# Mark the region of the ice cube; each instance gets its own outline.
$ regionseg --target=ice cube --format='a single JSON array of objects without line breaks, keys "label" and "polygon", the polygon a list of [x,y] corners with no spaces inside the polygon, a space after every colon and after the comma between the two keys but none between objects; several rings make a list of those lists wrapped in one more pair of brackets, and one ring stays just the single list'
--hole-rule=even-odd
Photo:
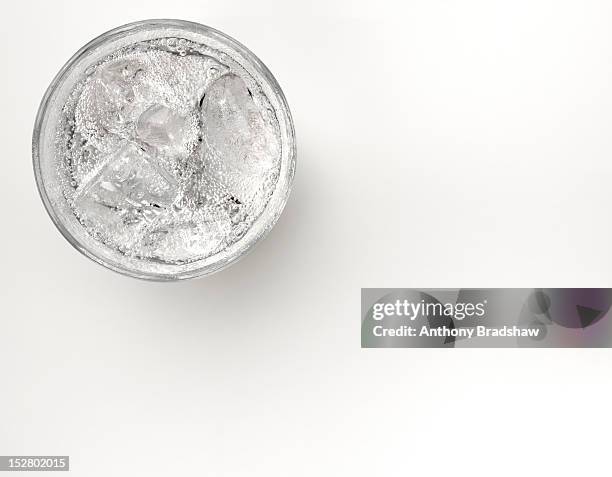
[{"label": "ice cube", "polygon": [[[174,218],[163,219],[145,231],[136,246],[140,254],[154,258],[161,261],[180,262],[186,256],[207,256],[215,253],[223,247],[230,232],[229,224],[224,221],[215,222],[190,220],[179,215]],[[191,212],[188,216],[192,217]]]},{"label": "ice cube", "polygon": [[266,117],[267,109],[255,102],[253,95],[243,80],[236,75],[230,74],[222,77],[212,84],[202,103],[202,116],[204,141],[207,149],[204,153],[206,169],[236,197],[242,202],[248,201],[257,193],[266,174],[277,165],[280,158],[280,137],[272,121]]},{"label": "ice cube", "polygon": [[211,83],[218,78],[220,74],[227,72],[227,68],[208,56],[190,55],[182,57],[172,53],[152,50],[142,54],[138,57],[146,64],[138,87],[142,90],[142,94],[158,103],[165,104],[184,115],[198,103]]},{"label": "ice cube", "polygon": [[102,85],[106,88],[109,98],[117,104],[121,104],[125,102],[131,102],[134,100],[133,81],[142,67],[141,63],[132,59],[128,60],[122,60],[112,61],[102,66],[98,71],[98,77]]},{"label": "ice cube", "polygon": [[153,159],[133,144],[127,144],[118,151],[104,159],[86,180],[76,190],[74,199],[75,209],[80,219],[103,235],[106,240],[117,240],[125,245],[134,241],[141,230],[148,224],[153,223],[174,200],[177,193],[176,186],[165,178],[154,164]]},{"label": "ice cube", "polygon": [[133,87],[136,72],[141,70],[141,63],[135,60],[116,60],[103,64],[86,82],[77,103],[75,112],[76,124],[76,130],[100,150],[108,152],[116,148],[118,140],[129,135],[132,127],[131,118],[135,102],[135,96]]},{"label": "ice cube", "polygon": [[178,150],[182,145],[184,140],[185,122],[185,118],[164,105],[156,104],[147,109],[144,113],[141,114],[137,122],[136,131],[138,137],[147,144],[160,149],[169,149]]}]

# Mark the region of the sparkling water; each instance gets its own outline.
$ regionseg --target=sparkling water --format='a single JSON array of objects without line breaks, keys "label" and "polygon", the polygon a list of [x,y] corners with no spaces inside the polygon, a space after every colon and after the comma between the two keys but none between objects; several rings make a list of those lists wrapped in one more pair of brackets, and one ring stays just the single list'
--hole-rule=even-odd
[{"label": "sparkling water", "polygon": [[281,133],[274,109],[257,83],[227,55],[202,44],[174,36],[143,41],[121,48],[87,68],[69,93],[57,122],[54,145],[62,193],[72,212],[91,237],[127,257],[168,264],[184,264],[212,256],[240,239],[263,212],[274,191],[281,169]]}]

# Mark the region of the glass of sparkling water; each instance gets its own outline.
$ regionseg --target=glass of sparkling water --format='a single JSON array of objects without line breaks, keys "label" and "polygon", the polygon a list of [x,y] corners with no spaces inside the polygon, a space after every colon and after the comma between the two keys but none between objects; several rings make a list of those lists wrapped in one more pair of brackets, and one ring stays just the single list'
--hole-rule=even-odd
[{"label": "glass of sparkling water", "polygon": [[79,50],[58,73],[44,96],[36,120],[33,138],[33,161],[38,188],[47,211],[64,237],[86,256],[111,269],[134,277],[156,280],[177,280],[210,274],[238,260],[273,227],[287,200],[295,168],[296,150],[293,125],[288,105],[276,80],[262,62],[244,46],[224,34],[200,24],[174,20],[149,20],[126,25],[105,33]]}]

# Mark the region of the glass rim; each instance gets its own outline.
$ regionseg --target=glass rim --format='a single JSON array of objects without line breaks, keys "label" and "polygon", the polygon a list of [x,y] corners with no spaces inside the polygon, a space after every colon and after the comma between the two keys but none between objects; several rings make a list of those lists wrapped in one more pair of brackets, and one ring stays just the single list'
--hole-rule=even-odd
[{"label": "glass rim", "polygon": [[[47,88],[40,103],[35,120],[32,138],[32,162],[38,193],[50,218],[63,237],[78,251],[93,261],[109,269],[129,277],[158,282],[184,280],[209,275],[227,267],[244,257],[259,243],[264,239],[277,222],[287,202],[291,189],[296,167],[297,151],[294,124],[286,98],[279,84],[271,72],[261,60],[243,44],[226,34],[209,26],[190,21],[174,19],[150,19],[128,23],[104,32],[88,42],[73,54],[57,73]],[[112,261],[97,254],[83,243],[68,230],[47,194],[41,166],[41,140],[45,131],[43,125],[51,101],[76,63],[92,50],[121,35],[127,36],[142,31],[175,28],[210,37],[235,50],[246,59],[269,84],[282,110],[287,134],[287,141],[281,136],[281,170],[279,174],[279,181],[263,211],[253,222],[244,236],[220,251],[207,257],[183,264],[164,264],[169,270],[161,273],[155,271],[137,270],[121,264],[120,260]],[[283,173],[285,168],[284,187],[279,187]],[[97,242],[101,248],[107,246],[101,242]],[[202,266],[193,266],[203,261]],[[188,264],[188,269],[180,270]],[[276,204],[271,204],[274,197]],[[147,259],[136,259],[143,262]],[[175,267],[176,273],[170,270]],[[283,151],[287,150],[287,157]]]}]

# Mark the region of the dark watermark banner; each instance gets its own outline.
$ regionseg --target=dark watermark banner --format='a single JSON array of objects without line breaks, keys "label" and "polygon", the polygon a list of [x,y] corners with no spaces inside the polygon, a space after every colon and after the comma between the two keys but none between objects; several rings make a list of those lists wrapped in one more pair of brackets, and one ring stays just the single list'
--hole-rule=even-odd
[{"label": "dark watermark banner", "polygon": [[612,289],[563,288],[537,289],[530,288],[486,289],[407,289],[365,288],[361,291],[361,343],[363,348],[460,347],[566,347],[575,348],[612,347],[612,318],[608,317],[612,302]]}]

